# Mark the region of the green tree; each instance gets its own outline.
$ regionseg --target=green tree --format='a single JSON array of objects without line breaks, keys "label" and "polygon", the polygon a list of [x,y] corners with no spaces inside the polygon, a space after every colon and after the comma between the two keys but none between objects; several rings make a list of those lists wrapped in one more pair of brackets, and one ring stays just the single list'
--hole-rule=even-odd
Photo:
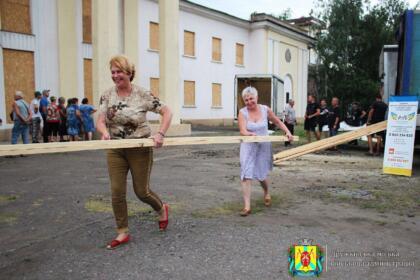
[{"label": "green tree", "polygon": [[275,15],[272,16],[276,17],[281,20],[287,20],[291,18],[292,14],[292,10],[290,8],[288,8],[284,10],[277,16]]},{"label": "green tree", "polygon": [[395,32],[399,22],[399,18],[408,4],[401,0],[382,0],[373,7],[368,0],[317,0],[318,17],[326,23],[326,29],[318,34],[315,48],[320,58],[321,62],[316,73],[318,77],[319,95],[329,99],[333,96],[338,96],[345,105],[355,101],[359,101],[366,106],[371,103],[378,90],[380,80],[378,76],[379,56],[383,45],[395,43]]}]

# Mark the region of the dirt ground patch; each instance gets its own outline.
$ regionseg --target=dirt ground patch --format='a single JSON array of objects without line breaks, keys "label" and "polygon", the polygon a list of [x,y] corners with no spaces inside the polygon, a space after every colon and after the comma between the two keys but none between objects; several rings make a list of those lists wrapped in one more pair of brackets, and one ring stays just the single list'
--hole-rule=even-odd
[{"label": "dirt ground patch", "polygon": [[[239,217],[238,213],[242,207],[239,173],[239,145],[213,145],[164,148],[155,152],[151,183],[151,188],[171,205],[169,231],[162,234],[157,231],[156,216],[150,208],[137,200],[128,181],[129,220],[133,241],[120,250],[112,252],[105,250],[105,244],[114,237],[114,222],[111,209],[108,177],[104,154],[100,151],[7,158],[0,158],[0,236],[7,237],[0,240],[0,268],[4,279],[254,279],[283,279],[288,277],[286,252],[289,246],[303,238],[309,238],[326,247],[330,255],[328,270],[322,275],[326,279],[419,279],[420,221],[420,156],[415,154],[413,177],[399,177],[382,174],[382,158],[364,157],[364,148],[342,147],[340,152],[325,152],[303,156],[274,168],[270,176],[273,204],[268,208],[263,205],[261,189],[257,183],[253,184],[252,204],[253,214],[245,218]],[[371,252],[398,252],[399,257],[385,260],[413,262],[416,266],[400,267],[335,267],[336,261],[353,260],[338,257],[335,253],[342,251]],[[284,149],[282,144],[274,144],[275,152]],[[358,258],[362,261],[379,260],[376,258]]]}]

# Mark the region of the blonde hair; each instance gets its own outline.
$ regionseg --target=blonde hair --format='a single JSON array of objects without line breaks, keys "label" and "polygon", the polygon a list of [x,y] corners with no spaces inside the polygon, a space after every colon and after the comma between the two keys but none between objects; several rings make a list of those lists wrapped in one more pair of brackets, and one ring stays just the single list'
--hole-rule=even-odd
[{"label": "blonde hair", "polygon": [[256,90],[257,89],[251,86],[249,86],[245,88],[242,92],[242,98],[243,98],[247,95],[252,95],[250,96],[257,97],[258,95],[258,91]]},{"label": "blonde hair", "polygon": [[116,55],[111,58],[109,62],[110,68],[111,70],[112,66],[114,66],[118,68],[125,73],[130,76],[130,81],[134,81],[133,80],[135,76],[135,65],[129,61],[128,57],[127,57],[123,55]]}]

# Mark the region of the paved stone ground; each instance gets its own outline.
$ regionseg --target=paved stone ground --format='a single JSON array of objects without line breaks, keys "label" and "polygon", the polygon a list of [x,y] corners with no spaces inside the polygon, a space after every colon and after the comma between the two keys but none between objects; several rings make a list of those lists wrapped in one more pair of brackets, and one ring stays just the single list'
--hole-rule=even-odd
[{"label": "paved stone ground", "polygon": [[[115,236],[104,151],[99,151],[44,155],[0,159],[0,279],[285,279],[290,277],[287,270],[287,248],[301,238],[309,238],[325,247],[328,257],[322,279],[419,279],[420,223],[419,215],[420,193],[420,166],[417,153],[413,178],[394,177],[381,174],[381,158],[364,158],[363,151],[355,150],[334,154],[325,153],[307,156],[275,168],[271,174],[273,201],[271,209],[262,206],[262,192],[256,184],[253,190],[254,215],[244,218],[238,216],[241,205],[238,156],[239,150],[237,145],[166,148],[156,151],[152,177],[152,189],[171,205],[169,230],[164,233],[159,233],[155,215],[147,206],[135,199],[129,178],[128,197],[131,216],[129,222],[133,241],[118,250],[108,251],[104,245]],[[333,267],[335,261],[407,261],[414,262],[415,267]],[[381,253],[394,252],[399,257],[339,257],[333,254],[344,251]],[[390,187],[401,200],[395,200],[378,194],[386,193]],[[379,206],[375,204],[379,198],[385,202]],[[403,197],[404,192],[410,193],[410,197]],[[372,204],[363,204],[365,199]]]}]

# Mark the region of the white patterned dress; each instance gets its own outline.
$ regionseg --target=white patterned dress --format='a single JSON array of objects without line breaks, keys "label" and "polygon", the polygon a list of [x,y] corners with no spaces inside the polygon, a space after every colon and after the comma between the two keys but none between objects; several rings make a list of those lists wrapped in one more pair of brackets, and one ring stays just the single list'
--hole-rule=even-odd
[{"label": "white patterned dress", "polygon": [[[266,179],[273,166],[272,151],[272,147],[271,142],[262,142],[258,143],[241,143],[240,150],[241,179],[241,180],[248,179],[252,179],[261,181]],[[268,135],[268,107],[264,105],[258,105],[262,114],[262,119],[257,122],[250,121],[247,108],[245,107],[240,110],[246,121],[246,126],[247,130],[254,133],[259,136],[264,136]]]}]

